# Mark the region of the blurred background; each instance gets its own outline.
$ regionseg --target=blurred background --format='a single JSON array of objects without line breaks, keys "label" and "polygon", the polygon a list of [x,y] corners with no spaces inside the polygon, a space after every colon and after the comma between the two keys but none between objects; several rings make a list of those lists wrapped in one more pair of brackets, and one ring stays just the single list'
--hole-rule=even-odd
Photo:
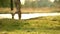
[{"label": "blurred background", "polygon": [[[22,18],[25,18],[26,20],[23,19],[22,20],[8,19],[6,17],[11,18],[12,17],[11,14],[7,14],[8,13],[16,12],[16,8],[14,2],[13,2],[13,8],[15,9],[12,12],[10,8],[11,8],[11,0],[0,0],[0,34],[60,34],[60,0],[21,0],[21,11],[24,14],[22,15],[23,17]],[[29,18],[33,16],[34,18],[31,18],[31,19],[26,19],[26,18]],[[15,18],[18,18],[18,17],[15,17]],[[31,15],[30,13],[32,13]],[[39,16],[40,14],[41,16]],[[38,17],[36,17],[37,15]],[[1,18],[3,18],[2,20]],[[4,18],[6,18],[5,20]],[[51,13],[49,14],[49,13]],[[50,15],[50,14],[52,14]],[[43,15],[45,15],[43,16]],[[1,16],[3,16],[1,17]],[[26,14],[25,14],[26,13]],[[29,14],[28,13],[29,13]],[[56,14],[57,14],[57,15]],[[17,16],[17,15],[16,15]],[[48,16],[47,16],[48,15]],[[52,15],[52,16],[51,15]],[[56,15],[56,16],[55,16]],[[4,17],[4,18],[3,18]],[[36,17],[36,18],[35,17]]]},{"label": "blurred background", "polygon": [[[24,13],[51,13],[49,12],[53,13],[55,12],[59,13],[60,11],[60,0],[21,0],[21,12]],[[16,11],[15,4],[13,2],[14,10],[12,11],[10,10],[11,4],[11,0],[7,0],[3,1],[5,0],[0,0],[0,13],[8,13],[15,12]]]}]

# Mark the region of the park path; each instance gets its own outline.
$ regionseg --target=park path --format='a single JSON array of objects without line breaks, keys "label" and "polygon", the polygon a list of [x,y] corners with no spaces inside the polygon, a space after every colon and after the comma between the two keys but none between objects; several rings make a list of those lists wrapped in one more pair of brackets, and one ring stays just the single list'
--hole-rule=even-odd
[{"label": "park path", "polygon": [[[40,17],[45,16],[59,16],[60,14],[60,13],[33,13],[31,14],[21,14],[21,19],[28,19]],[[12,15],[10,14],[0,14],[0,19],[7,18],[12,19]],[[18,19],[18,14],[15,14],[14,19]]]}]

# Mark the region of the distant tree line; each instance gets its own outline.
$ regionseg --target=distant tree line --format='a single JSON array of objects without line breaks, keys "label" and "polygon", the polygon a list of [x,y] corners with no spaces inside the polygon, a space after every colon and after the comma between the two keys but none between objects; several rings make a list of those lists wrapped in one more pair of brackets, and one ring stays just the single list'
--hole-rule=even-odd
[{"label": "distant tree line", "polygon": [[29,1],[25,1],[25,5],[24,3],[23,7],[50,7],[54,6],[54,3],[51,2],[47,0],[39,0],[41,1],[35,0],[37,1],[33,1],[31,2]]},{"label": "distant tree line", "polygon": [[0,0],[0,7],[10,7],[10,0]]},{"label": "distant tree line", "polygon": [[54,2],[56,7],[59,7],[60,9],[60,0],[55,0],[55,2]]},{"label": "distant tree line", "polygon": [[[40,7],[58,7],[59,6],[60,8],[60,0],[55,0],[54,3],[50,2],[47,0],[42,0],[38,1],[40,0],[32,1],[32,2],[28,0],[29,1],[25,0],[25,4],[21,6],[24,7],[33,7],[31,8]],[[11,5],[10,6],[11,2],[10,1],[12,0],[0,0],[0,7],[10,7]]]}]

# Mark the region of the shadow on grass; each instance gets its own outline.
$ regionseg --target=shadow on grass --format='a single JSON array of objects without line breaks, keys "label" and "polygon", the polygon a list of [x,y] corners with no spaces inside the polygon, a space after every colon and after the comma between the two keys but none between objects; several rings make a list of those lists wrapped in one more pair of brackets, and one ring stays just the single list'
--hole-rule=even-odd
[{"label": "shadow on grass", "polygon": [[[28,23],[26,23],[23,21],[23,22],[21,20],[13,20],[13,19],[0,19],[0,31],[14,31],[14,30],[19,30],[22,29],[23,26],[28,24]],[[23,22],[24,22],[24,23]]]}]

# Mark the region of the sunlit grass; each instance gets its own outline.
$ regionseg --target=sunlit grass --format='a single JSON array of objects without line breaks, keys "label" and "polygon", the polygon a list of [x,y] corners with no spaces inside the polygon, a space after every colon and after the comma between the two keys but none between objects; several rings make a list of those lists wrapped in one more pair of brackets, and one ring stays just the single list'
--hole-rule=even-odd
[{"label": "sunlit grass", "polygon": [[0,34],[4,32],[8,34],[58,34],[56,33],[60,34],[60,16],[55,16],[53,17],[50,16],[46,17],[39,17],[34,19],[24,20],[19,20],[7,19],[0,19]]}]

